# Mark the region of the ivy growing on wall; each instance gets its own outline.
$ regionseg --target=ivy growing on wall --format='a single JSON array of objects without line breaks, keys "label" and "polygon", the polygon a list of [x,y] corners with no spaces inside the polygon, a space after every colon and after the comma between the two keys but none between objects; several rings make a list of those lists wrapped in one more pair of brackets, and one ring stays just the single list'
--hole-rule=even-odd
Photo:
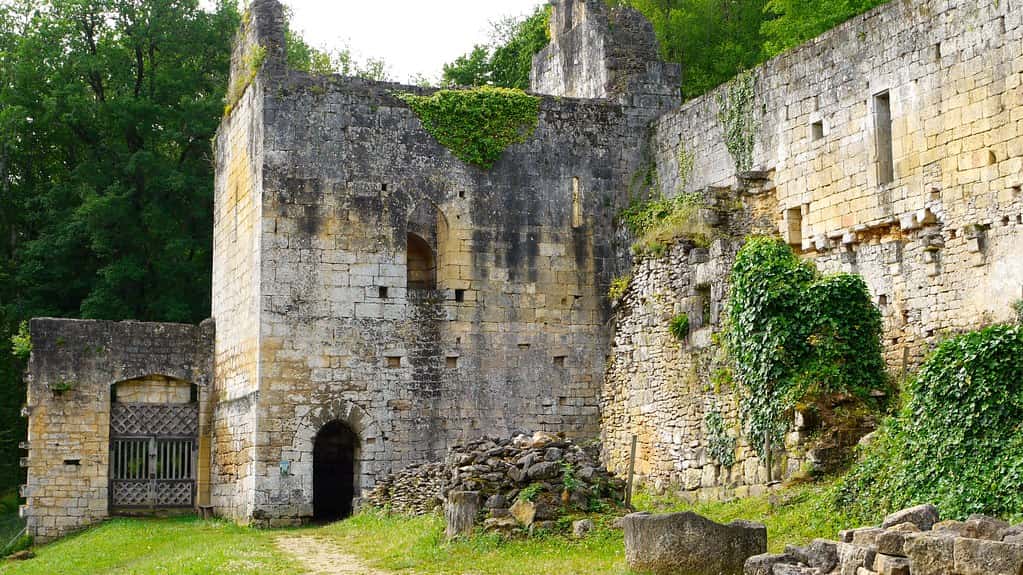
[{"label": "ivy growing on wall", "polygon": [[729,328],[727,342],[736,380],[745,388],[741,409],[750,442],[762,456],[766,440],[779,442],[787,426],[785,416],[798,402],[817,396],[839,393],[851,394],[870,402],[871,391],[885,387],[885,366],[881,353],[881,314],[873,304],[865,283],[859,276],[844,274],[821,277],[810,263],[800,260],[780,238],[754,237],[739,252],[731,274],[731,296],[728,306]]},{"label": "ivy growing on wall", "polygon": [[1020,325],[1000,325],[945,340],[922,366],[910,388],[908,400],[897,416],[887,420],[865,455],[836,488],[834,503],[862,518],[871,520],[899,508],[924,502],[936,504],[946,519],[964,519],[975,512],[997,516],[1019,514],[1023,504],[1023,331]]},{"label": "ivy growing on wall", "polygon": [[736,439],[728,434],[722,414],[718,408],[715,406],[705,412],[704,423],[707,431],[708,449],[708,454],[722,465],[726,467],[732,467],[736,461],[735,455]]},{"label": "ivy growing on wall", "polygon": [[744,71],[736,76],[734,80],[728,84],[724,92],[718,94],[717,98],[718,108],[718,118],[722,126],[726,146],[739,172],[746,172],[752,169],[756,133],[759,128],[755,113],[756,79],[753,71]]},{"label": "ivy growing on wall", "polygon": [[689,334],[690,322],[687,313],[681,313],[672,318],[669,324],[669,331],[674,338],[679,341],[685,341]]},{"label": "ivy growing on wall", "polygon": [[485,86],[468,90],[440,90],[429,96],[421,96],[409,93],[396,93],[396,97],[409,105],[419,118],[427,131],[458,158],[467,163],[489,170],[509,145],[525,142],[538,125],[540,99],[519,90]]}]

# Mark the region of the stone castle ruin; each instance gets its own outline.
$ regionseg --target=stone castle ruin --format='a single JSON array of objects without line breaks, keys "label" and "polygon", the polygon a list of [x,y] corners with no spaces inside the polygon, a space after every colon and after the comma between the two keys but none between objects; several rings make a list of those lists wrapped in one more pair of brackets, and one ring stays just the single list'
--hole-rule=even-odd
[{"label": "stone castle ruin", "polygon": [[[412,464],[441,460],[450,447],[482,436],[541,430],[604,440],[604,460],[615,472],[625,472],[632,436],[638,436],[637,472],[649,480],[710,497],[761,490],[769,477],[765,466],[741,440],[730,468],[708,457],[705,414],[716,409],[732,428],[737,416],[731,392],[708,384],[731,262],[744,236],[777,232],[822,270],[854,271],[864,277],[884,315],[886,354],[893,369],[912,368],[941,334],[1008,318],[1023,281],[1023,8],[1018,0],[894,0],[698,99],[681,104],[678,66],[659,62],[652,27],[636,11],[607,8],[602,0],[557,0],[553,6],[550,46],[534,58],[533,91],[541,96],[537,129],[487,170],[464,163],[434,139],[396,92],[430,93],[420,88],[289,70],[284,57],[284,14],[277,0],[254,0],[232,57],[232,103],[217,135],[212,319],[199,326],[39,319],[30,323],[34,349],[29,368],[26,514],[30,534],[43,542],[116,513],[195,508],[246,523],[274,527],[345,516],[379,478]],[[615,216],[636,195],[699,192],[705,199],[703,218],[716,232],[708,249],[681,240],[663,256],[633,262]],[[798,424],[773,478],[792,473],[815,455],[803,448]],[[683,346],[668,335],[667,317],[688,311],[691,335]],[[746,146],[722,125],[724,105],[742,117]],[[632,272],[633,282],[613,306],[605,294],[612,279]]]}]

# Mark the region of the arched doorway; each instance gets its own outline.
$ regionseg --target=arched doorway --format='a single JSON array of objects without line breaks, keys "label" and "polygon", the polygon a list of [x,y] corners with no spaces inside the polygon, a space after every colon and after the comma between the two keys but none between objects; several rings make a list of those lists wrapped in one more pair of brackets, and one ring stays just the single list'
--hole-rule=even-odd
[{"label": "arched doorway", "polygon": [[357,460],[359,440],[356,434],[343,422],[335,420],[323,426],[314,440],[313,467],[313,489],[314,519],[318,521],[332,521],[351,516],[353,509],[353,500],[356,492]]}]

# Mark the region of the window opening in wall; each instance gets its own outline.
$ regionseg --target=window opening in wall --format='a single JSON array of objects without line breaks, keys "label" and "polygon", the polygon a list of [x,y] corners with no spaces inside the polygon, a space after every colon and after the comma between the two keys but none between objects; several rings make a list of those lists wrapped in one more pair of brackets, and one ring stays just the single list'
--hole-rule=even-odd
[{"label": "window opening in wall", "polygon": [[572,184],[572,199],[573,197],[572,204],[573,208],[572,217],[572,228],[578,228],[584,226],[583,205],[580,187],[580,181],[578,177],[573,177]]},{"label": "window opening in wall", "polygon": [[942,50],[940,42],[933,45],[933,57],[935,61],[940,61],[942,54]]},{"label": "window opening in wall", "polygon": [[1001,219],[1003,227],[1004,226],[1009,226],[1010,222],[1010,218],[1007,216],[1006,216]]},{"label": "window opening in wall", "polygon": [[893,182],[895,178],[894,167],[891,105],[889,91],[874,96],[874,116],[878,174],[878,180],[881,185]]},{"label": "window opening in wall", "polygon": [[382,286],[378,288],[378,295],[380,299],[388,299],[389,295],[387,287],[382,287]]},{"label": "window opening in wall", "polygon": [[941,190],[939,189],[933,188],[930,192],[930,197],[932,201],[937,201],[941,200]]},{"label": "window opening in wall", "polygon": [[465,294],[466,290],[462,289],[456,289],[455,292],[455,301],[459,303],[461,303],[465,301]]},{"label": "window opening in wall", "polygon": [[411,289],[430,290],[436,289],[436,261],[433,251],[428,243],[421,237],[410,232],[407,236],[407,287]]},{"label": "window opening in wall", "polygon": [[381,191],[385,191],[384,192],[388,191],[388,184],[386,183],[381,183]]},{"label": "window opening in wall", "polygon": [[1018,224],[1023,224],[1023,214],[1019,214],[1021,215],[1017,215],[1016,222]]},{"label": "window opening in wall", "polygon": [[795,207],[786,209],[784,213],[784,221],[786,233],[785,238],[787,243],[793,246],[802,247],[802,206]]},{"label": "window opening in wall", "polygon": [[998,163],[997,157],[994,151],[989,150],[988,153],[988,165],[994,165]]},{"label": "window opening in wall", "polygon": [[882,307],[886,307],[888,304],[888,299],[887,295],[880,295],[878,299],[879,306]]},{"label": "window opening in wall", "polygon": [[822,121],[819,121],[812,123],[811,127],[812,141],[818,141],[824,138],[824,129]]},{"label": "window opening in wall", "polygon": [[456,337],[455,342],[456,345],[460,345],[461,343],[461,337]]},{"label": "window opening in wall", "polygon": [[1017,199],[1023,196],[1023,186],[1017,185],[1012,187],[1013,197],[1015,199]]},{"label": "window opening in wall", "polygon": [[999,31],[1001,34],[1005,34],[1007,30],[1006,27],[1005,16],[1000,16],[998,21]]},{"label": "window opening in wall", "polygon": [[553,359],[554,366],[557,367],[564,367],[565,365],[566,356],[555,356]]},{"label": "window opening in wall", "polygon": [[448,356],[446,359],[446,367],[449,369],[456,369],[458,366],[458,356]]},{"label": "window opening in wall", "polygon": [[521,343],[517,345],[520,350],[526,350],[530,349],[530,344],[528,343]]},{"label": "window opening in wall", "polygon": [[392,368],[392,369],[401,367],[401,356],[387,356],[386,359],[386,364],[387,368]]},{"label": "window opening in wall", "polygon": [[64,465],[71,466],[80,466],[81,462],[80,459],[65,459],[63,462]]},{"label": "window opening in wall", "polygon": [[950,239],[956,239],[958,234],[956,229],[949,229]]},{"label": "window opening in wall", "polygon": [[466,196],[466,192],[464,190],[460,190],[458,193],[458,197],[463,200]]},{"label": "window opening in wall", "polygon": [[711,290],[710,286],[698,287],[696,292],[697,298],[697,311],[699,315],[691,324],[694,329],[699,329],[711,325]]}]

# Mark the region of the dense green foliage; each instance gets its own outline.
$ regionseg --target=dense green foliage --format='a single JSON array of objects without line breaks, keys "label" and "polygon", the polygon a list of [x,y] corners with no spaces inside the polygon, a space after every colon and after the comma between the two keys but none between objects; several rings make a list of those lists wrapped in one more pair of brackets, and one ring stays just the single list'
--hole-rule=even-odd
[{"label": "dense green foliage", "polygon": [[735,452],[737,443],[735,438],[728,434],[723,417],[719,410],[715,408],[707,411],[704,416],[704,422],[707,432],[708,448],[708,454],[720,464],[726,467],[731,467],[736,463]]},{"label": "dense green foliage", "polygon": [[723,130],[725,144],[733,160],[737,171],[744,172],[751,170],[753,166],[754,148],[758,126],[754,108],[756,93],[756,78],[752,72],[747,71],[739,73],[724,92],[718,95],[718,118]]},{"label": "dense green foliage", "polygon": [[464,162],[488,169],[494,164],[509,145],[525,142],[534,132],[538,123],[540,99],[519,90],[484,86],[468,90],[440,90],[429,96],[421,96],[409,93],[401,93],[395,95],[410,106],[420,119],[425,129]]},{"label": "dense green foliage", "polygon": [[766,56],[773,56],[807,41],[853,17],[888,1],[887,0],[767,0],[766,5],[767,17],[762,26],[764,41],[764,52]]},{"label": "dense green foliage", "polygon": [[232,40],[241,17],[233,2],[220,2],[210,10],[199,9],[198,0],[156,0],[145,2],[112,2],[101,0],[48,0],[30,3],[10,2],[0,6],[0,240],[0,423],[0,485],[18,484],[18,442],[23,439],[21,360],[13,357],[11,336],[23,320],[36,315],[196,322],[209,315],[210,302],[213,170],[211,140],[222,114]]},{"label": "dense green foliage", "polygon": [[837,491],[837,504],[854,510],[862,517],[876,517],[888,511],[919,503],[935,503],[944,517],[963,519],[970,514],[1017,515],[1023,513],[1023,339],[1023,326],[993,326],[944,341],[923,365],[911,386],[908,400],[897,417],[889,419],[863,458],[845,478]]},{"label": "dense green foliage", "polygon": [[632,277],[631,276],[623,276],[614,278],[611,282],[608,289],[608,298],[611,300],[617,300],[624,296],[630,285]]},{"label": "dense green foliage", "polygon": [[684,313],[681,313],[672,318],[669,323],[669,332],[677,341],[684,341],[688,337],[690,324],[688,315]]},{"label": "dense green foliage", "polygon": [[799,259],[784,242],[777,238],[751,237],[738,255],[731,274],[731,295],[728,305],[729,327],[727,341],[735,377],[746,389],[741,404],[750,444],[762,451],[766,440],[779,441],[788,421],[783,416],[800,401],[828,394],[849,393],[868,401],[871,392],[885,386],[885,366],[881,353],[881,314],[872,303],[863,278],[848,274],[820,277],[812,265]]},{"label": "dense green foliage", "polygon": [[444,65],[442,83],[446,86],[481,86],[488,85],[525,90],[529,88],[529,79],[533,56],[548,45],[550,6],[538,7],[530,17],[524,19],[508,18],[495,23],[491,43],[487,45],[476,45],[470,53],[459,57],[454,62]]},{"label": "dense green foliage", "polygon": [[624,4],[639,10],[653,23],[664,60],[682,64],[682,94],[686,99],[698,96],[727,81],[741,71],[750,69],[768,58],[817,36],[839,23],[888,0],[607,0],[612,4]]},{"label": "dense green foliage", "polygon": [[298,34],[288,28],[286,32],[286,57],[289,68],[316,74],[339,74],[345,76],[356,77],[378,81],[389,81],[389,76],[386,62],[380,59],[370,58],[363,60],[357,58],[349,46],[344,46],[333,51],[320,49],[311,46]]},{"label": "dense green foliage", "polygon": [[629,231],[636,240],[632,247],[633,253],[639,256],[661,256],[669,245],[683,238],[688,239],[698,245],[708,245],[710,238],[710,229],[700,218],[700,210],[704,205],[702,197],[699,193],[690,193],[668,198],[657,196],[650,199],[636,199],[619,214],[619,220]]}]

